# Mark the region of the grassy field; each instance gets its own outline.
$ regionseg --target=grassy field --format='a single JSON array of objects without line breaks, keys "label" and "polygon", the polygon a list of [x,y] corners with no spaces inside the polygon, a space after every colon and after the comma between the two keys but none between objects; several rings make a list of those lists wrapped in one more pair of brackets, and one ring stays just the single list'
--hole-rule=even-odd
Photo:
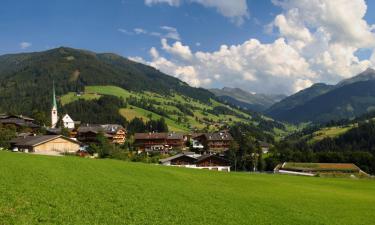
[{"label": "grassy field", "polygon": [[325,138],[334,138],[339,136],[345,133],[354,127],[356,125],[352,125],[348,126],[339,126],[329,127],[323,128],[318,131],[314,132],[313,135],[312,139],[309,140],[309,143],[312,143],[323,140]]},{"label": "grassy field", "polygon": [[375,224],[375,181],[369,180],[299,177],[293,176],[219,172],[167,167],[111,160],[84,159],[73,157],[54,157],[31,155],[19,153],[0,152],[0,224],[164,224],[258,224],[331,224]]}]

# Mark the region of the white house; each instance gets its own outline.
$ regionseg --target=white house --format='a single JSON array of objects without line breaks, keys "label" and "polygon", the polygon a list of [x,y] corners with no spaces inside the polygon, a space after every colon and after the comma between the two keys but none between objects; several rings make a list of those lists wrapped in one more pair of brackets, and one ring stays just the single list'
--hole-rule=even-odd
[{"label": "white house", "polygon": [[63,124],[64,128],[73,129],[75,128],[75,124],[71,117],[67,114],[65,114],[62,119]]}]

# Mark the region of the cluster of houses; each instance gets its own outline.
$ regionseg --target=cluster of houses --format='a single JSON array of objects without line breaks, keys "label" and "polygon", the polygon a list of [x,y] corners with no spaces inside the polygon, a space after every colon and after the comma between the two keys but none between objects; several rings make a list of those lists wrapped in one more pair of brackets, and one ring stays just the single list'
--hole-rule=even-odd
[{"label": "cluster of houses", "polygon": [[[122,125],[116,124],[85,124],[73,120],[67,113],[59,119],[54,88],[53,89],[53,99],[51,111],[51,127],[45,127],[46,134],[37,136],[38,130],[42,127],[37,124],[33,118],[27,117],[22,115],[0,114],[0,124],[5,125],[13,125],[18,128],[22,128],[22,133],[18,133],[17,137],[10,141],[11,146],[13,151],[52,155],[71,154],[81,153],[85,151],[90,144],[94,144],[98,142],[98,134],[102,134],[106,138],[113,144],[124,144],[127,138],[127,131]],[[210,169],[224,171],[230,171],[229,162],[222,156],[229,148],[232,138],[228,131],[222,131],[215,133],[197,133],[187,134],[171,132],[167,133],[136,133],[134,136],[134,146],[140,154],[144,152],[149,153],[153,152],[175,154],[174,156],[159,161],[163,165],[183,166],[193,168]],[[188,152],[193,149],[196,153]]]}]

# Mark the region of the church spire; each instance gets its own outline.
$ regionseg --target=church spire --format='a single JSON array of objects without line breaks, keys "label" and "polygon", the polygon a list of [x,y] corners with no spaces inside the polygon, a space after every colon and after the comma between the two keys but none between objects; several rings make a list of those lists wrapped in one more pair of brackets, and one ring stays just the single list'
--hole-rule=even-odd
[{"label": "church spire", "polygon": [[56,99],[55,89],[54,80],[53,82],[53,105],[51,111],[51,128],[56,128],[58,120],[57,106]]},{"label": "church spire", "polygon": [[57,109],[56,97],[55,93],[55,89],[54,80],[53,82],[53,108],[56,108]]}]

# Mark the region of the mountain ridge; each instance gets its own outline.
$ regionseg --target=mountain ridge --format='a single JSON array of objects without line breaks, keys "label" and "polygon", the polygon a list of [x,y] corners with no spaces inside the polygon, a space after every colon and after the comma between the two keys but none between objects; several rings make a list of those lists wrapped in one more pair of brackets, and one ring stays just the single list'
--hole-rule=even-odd
[{"label": "mountain ridge", "polygon": [[368,112],[375,109],[375,91],[375,70],[368,68],[363,72],[351,78],[343,80],[335,85],[329,85],[322,83],[315,84],[308,88],[288,97],[272,106],[266,111],[266,115],[276,119],[295,123],[304,122],[326,122],[330,120],[348,119],[359,116],[364,113]]}]

